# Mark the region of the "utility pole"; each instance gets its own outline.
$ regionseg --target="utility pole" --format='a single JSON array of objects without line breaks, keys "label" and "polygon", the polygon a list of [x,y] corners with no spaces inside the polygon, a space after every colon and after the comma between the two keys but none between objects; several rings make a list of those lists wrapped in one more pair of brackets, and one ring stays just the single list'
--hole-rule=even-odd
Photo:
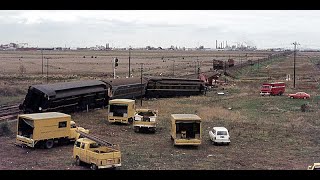
[{"label": "utility pole", "polygon": [[143,94],[143,90],[142,86],[143,88],[142,79],[143,65],[143,63],[141,63],[141,69],[140,67],[141,73],[141,98],[140,96],[141,102],[141,108],[142,106],[142,102]]},{"label": "utility pole", "polygon": [[131,52],[130,54],[131,50],[131,47],[129,45],[129,73],[128,77],[130,78],[131,77],[130,70],[130,60]]},{"label": "utility pole", "polygon": [[295,89],[295,68],[296,54],[296,46],[299,45],[301,45],[296,42],[295,42],[291,44],[295,45],[294,46],[294,72],[293,77],[294,75],[293,80],[293,85]]},{"label": "utility pole", "polygon": [[175,60],[173,60],[173,77],[175,77]]},{"label": "utility pole", "polygon": [[48,60],[49,58],[47,56],[46,60],[47,58],[47,85],[48,83],[48,68],[49,68],[48,64]]},{"label": "utility pole", "polygon": [[44,72],[44,68],[43,65],[44,67],[43,58],[43,49],[41,49],[42,59],[42,75],[44,74],[43,70]]}]

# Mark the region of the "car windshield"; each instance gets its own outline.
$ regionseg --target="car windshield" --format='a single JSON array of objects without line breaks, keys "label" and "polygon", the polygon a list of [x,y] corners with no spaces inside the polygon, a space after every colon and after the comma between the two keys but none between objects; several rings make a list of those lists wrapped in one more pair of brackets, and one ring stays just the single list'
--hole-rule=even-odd
[{"label": "car windshield", "polygon": [[218,130],[217,135],[227,135],[227,131],[219,131]]}]

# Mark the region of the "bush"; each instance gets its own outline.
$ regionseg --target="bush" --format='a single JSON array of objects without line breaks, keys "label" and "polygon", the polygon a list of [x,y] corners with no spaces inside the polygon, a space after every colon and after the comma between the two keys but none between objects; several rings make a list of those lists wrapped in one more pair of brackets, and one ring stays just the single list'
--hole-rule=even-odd
[{"label": "bush", "polygon": [[301,111],[303,112],[310,111],[310,106],[308,104],[304,104],[302,105],[301,106]]},{"label": "bush", "polygon": [[1,123],[0,126],[0,136],[6,136],[12,134],[12,132],[9,127],[8,122],[3,122],[5,123]]}]

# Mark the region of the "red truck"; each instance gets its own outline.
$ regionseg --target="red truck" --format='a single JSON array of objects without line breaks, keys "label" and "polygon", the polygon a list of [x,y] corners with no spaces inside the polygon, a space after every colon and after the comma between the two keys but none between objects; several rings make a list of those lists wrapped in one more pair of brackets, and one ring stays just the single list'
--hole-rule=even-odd
[{"label": "red truck", "polygon": [[283,82],[276,82],[272,83],[263,83],[260,90],[260,95],[282,95],[285,91],[285,83]]}]

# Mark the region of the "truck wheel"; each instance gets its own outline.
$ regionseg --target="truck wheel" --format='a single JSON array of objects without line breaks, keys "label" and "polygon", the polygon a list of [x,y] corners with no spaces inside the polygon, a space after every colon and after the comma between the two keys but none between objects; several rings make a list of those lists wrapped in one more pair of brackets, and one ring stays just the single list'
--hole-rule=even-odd
[{"label": "truck wheel", "polygon": [[96,165],[92,163],[90,167],[92,171],[93,170],[97,170],[98,169],[97,165]]},{"label": "truck wheel", "polygon": [[139,127],[135,126],[137,127],[134,127],[134,132],[138,133],[139,131]]},{"label": "truck wheel", "polygon": [[48,149],[52,148],[54,144],[54,141],[52,140],[47,140],[44,145],[45,145],[45,148]]},{"label": "truck wheel", "polygon": [[81,166],[81,164],[82,164],[80,159],[77,155],[76,160],[76,164],[77,166]]},{"label": "truck wheel", "polygon": [[130,124],[133,123],[133,118],[129,118],[128,121]]},{"label": "truck wheel", "polygon": [[290,98],[294,99],[294,97],[292,95]]}]

